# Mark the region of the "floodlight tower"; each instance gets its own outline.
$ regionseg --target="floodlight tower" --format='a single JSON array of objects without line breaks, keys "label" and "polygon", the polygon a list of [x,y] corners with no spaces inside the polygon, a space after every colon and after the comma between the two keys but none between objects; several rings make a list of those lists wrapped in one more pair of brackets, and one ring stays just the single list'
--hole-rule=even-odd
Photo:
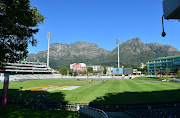
[{"label": "floodlight tower", "polygon": [[47,67],[49,67],[49,42],[51,39],[51,32],[48,32],[47,35],[48,43],[48,47],[47,60]]},{"label": "floodlight tower", "polygon": [[116,44],[118,44],[118,69],[120,67],[119,62],[119,49],[120,39],[118,37],[116,40]]}]

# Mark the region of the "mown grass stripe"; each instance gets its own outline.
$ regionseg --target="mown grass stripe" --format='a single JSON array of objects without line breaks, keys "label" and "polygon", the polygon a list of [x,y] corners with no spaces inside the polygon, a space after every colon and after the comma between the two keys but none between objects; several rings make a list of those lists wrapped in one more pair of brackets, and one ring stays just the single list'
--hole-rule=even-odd
[{"label": "mown grass stripe", "polygon": [[[75,79],[72,79],[68,80],[36,80],[36,82],[32,81],[33,82],[10,82],[9,87],[9,89],[20,89],[21,86],[25,87],[23,88],[28,88],[44,86],[50,85],[55,86],[82,86],[74,90],[68,91],[59,90],[55,91],[48,92],[52,94],[51,98],[47,98],[50,99],[59,99],[57,94],[53,95],[54,92],[55,93],[62,94],[66,101],[73,102],[88,103],[93,100],[96,100],[98,97],[107,98],[108,103],[136,103],[155,102],[168,101],[166,102],[172,101],[176,101],[180,100],[180,93],[179,91],[180,87],[180,83],[170,82],[166,82],[147,80],[106,80],[106,83],[101,82],[103,81],[98,80],[94,80],[94,83],[90,83],[86,82],[89,80],[82,80],[78,81]],[[8,90],[8,96],[19,96],[19,94],[18,95],[14,95],[14,94]],[[2,92],[3,82],[0,83],[1,89]],[[45,92],[37,92],[40,93],[47,93]],[[20,93],[18,91],[14,93]],[[27,80],[30,81],[32,80]],[[139,83],[141,84],[136,84]],[[155,84],[158,83],[160,84]],[[158,92],[153,92],[156,91]],[[34,93],[36,92],[31,92]]]}]

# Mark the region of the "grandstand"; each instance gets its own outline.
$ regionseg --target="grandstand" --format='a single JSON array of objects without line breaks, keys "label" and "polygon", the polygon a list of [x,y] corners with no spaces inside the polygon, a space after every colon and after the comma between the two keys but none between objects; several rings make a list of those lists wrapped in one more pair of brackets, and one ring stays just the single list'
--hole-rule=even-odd
[{"label": "grandstand", "polygon": [[59,74],[32,74],[34,75],[30,74],[16,74],[14,75],[10,75],[10,81],[14,81],[29,80],[38,80],[43,79],[41,80],[48,79],[57,79],[61,78],[61,75]]},{"label": "grandstand", "polygon": [[38,62],[26,61],[19,61],[15,63],[2,63],[2,64],[4,68],[1,70],[0,71],[1,72],[8,72],[12,74],[49,74],[54,72],[54,70],[47,66],[47,64],[42,62],[36,61]]},{"label": "grandstand", "polygon": [[128,105],[112,104],[91,105],[89,106],[95,108],[100,109],[106,112],[106,113],[111,112],[123,112],[133,118],[179,118],[180,116],[180,104],[178,103],[166,103],[162,104],[144,104]]}]

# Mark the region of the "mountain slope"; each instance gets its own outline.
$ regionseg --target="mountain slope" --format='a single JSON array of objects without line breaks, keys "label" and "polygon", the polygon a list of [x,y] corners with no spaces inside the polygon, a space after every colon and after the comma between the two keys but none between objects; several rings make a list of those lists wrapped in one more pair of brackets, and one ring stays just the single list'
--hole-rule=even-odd
[{"label": "mountain slope", "polygon": [[[117,47],[111,51],[104,50],[103,48],[99,48],[97,44],[88,43],[84,42],[77,42],[69,45],[65,44],[56,43],[50,45],[50,66],[55,69],[58,69],[62,67],[69,67],[70,62],[71,63],[76,63],[83,62],[90,65],[100,64],[101,65],[113,66],[117,66]],[[120,52],[120,66],[128,64],[134,67],[138,67],[141,63],[145,63],[149,60],[155,58],[167,56],[178,55],[180,55],[180,52],[175,48],[169,45],[164,45],[156,43],[144,44],[139,38],[136,38],[132,39],[122,43],[119,48]],[[46,63],[46,59],[47,51],[41,51],[37,53],[39,54],[29,54],[27,58],[27,60],[34,61],[34,60],[38,60]]]}]

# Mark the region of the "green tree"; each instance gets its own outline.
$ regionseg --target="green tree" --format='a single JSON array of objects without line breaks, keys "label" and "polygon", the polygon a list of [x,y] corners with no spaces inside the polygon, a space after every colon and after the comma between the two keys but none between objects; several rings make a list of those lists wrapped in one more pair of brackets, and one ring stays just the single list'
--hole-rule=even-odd
[{"label": "green tree", "polygon": [[84,69],[83,74],[87,74],[87,71],[85,70]]},{"label": "green tree", "polygon": [[34,33],[35,35],[37,33],[39,29],[37,28],[39,24],[43,24],[43,22],[45,18],[45,16],[43,15],[38,11],[36,6],[32,8],[30,5],[30,0],[0,0],[0,52],[1,56],[0,57],[0,61],[9,62],[14,62],[22,59],[26,57],[28,52],[27,50],[28,44],[32,44],[31,45],[36,47],[37,41],[34,37]]},{"label": "green tree", "polygon": [[88,72],[92,73],[93,71],[93,67],[89,67],[87,68],[87,72]]},{"label": "green tree", "polygon": [[78,74],[76,70],[73,75],[73,76],[77,76]]},{"label": "green tree", "polygon": [[168,68],[166,68],[164,73],[166,74],[164,75],[169,75],[170,73],[170,69]]},{"label": "green tree", "polygon": [[131,66],[129,65],[125,65],[124,68],[131,68]]},{"label": "green tree", "polygon": [[178,69],[177,74],[180,78],[180,70],[179,71]]},{"label": "green tree", "polygon": [[147,75],[147,71],[145,70],[144,69],[144,74]]},{"label": "green tree", "polygon": [[103,74],[106,74],[107,70],[106,66],[102,66],[104,67],[103,72]]},{"label": "green tree", "polygon": [[63,75],[67,75],[67,68],[65,67],[62,68],[58,71]]},{"label": "green tree", "polygon": [[73,73],[73,69],[69,69],[69,73],[72,74]]},{"label": "green tree", "polygon": [[147,72],[147,66],[144,66],[143,70],[145,71],[146,70]]},{"label": "green tree", "polygon": [[137,68],[138,71],[145,71],[141,68]]},{"label": "green tree", "polygon": [[156,72],[156,78],[158,76],[158,72]]}]

